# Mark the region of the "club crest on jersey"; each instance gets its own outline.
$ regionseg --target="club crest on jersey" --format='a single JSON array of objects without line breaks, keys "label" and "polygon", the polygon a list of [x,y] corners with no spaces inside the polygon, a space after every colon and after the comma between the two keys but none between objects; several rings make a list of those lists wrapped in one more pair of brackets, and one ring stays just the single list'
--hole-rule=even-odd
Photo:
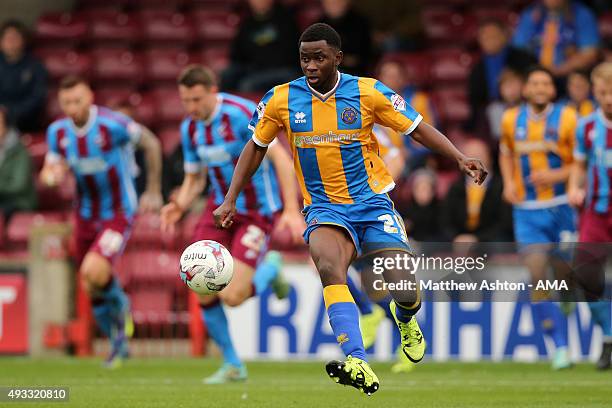
[{"label": "club crest on jersey", "polygon": [[299,124],[305,124],[306,122],[306,118],[305,120],[306,115],[305,113],[300,111],[301,112],[296,112],[294,116],[295,118],[295,119],[294,123]]},{"label": "club crest on jersey", "polygon": [[344,123],[349,125],[354,123],[356,122],[358,113],[357,112],[353,107],[347,107],[345,108],[344,108],[341,114],[341,119]]},{"label": "club crest on jersey", "polygon": [[406,102],[403,97],[398,94],[393,94],[390,98],[394,109],[397,111],[405,111],[406,109]]}]

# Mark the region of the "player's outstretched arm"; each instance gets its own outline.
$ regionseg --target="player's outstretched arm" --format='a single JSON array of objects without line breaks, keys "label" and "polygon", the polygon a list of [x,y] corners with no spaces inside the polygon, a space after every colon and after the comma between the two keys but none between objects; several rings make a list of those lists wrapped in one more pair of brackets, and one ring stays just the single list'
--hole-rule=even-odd
[{"label": "player's outstretched arm", "polygon": [[150,130],[143,126],[140,137],[138,147],[144,150],[146,166],[146,188],[140,199],[140,210],[144,212],[152,212],[157,211],[161,208],[163,201],[161,190],[161,179],[162,159],[161,146],[159,141],[156,137]]},{"label": "player's outstretched arm", "polygon": [[302,235],[306,227],[303,216],[300,211],[297,201],[297,188],[296,177],[291,157],[283,147],[278,143],[270,144],[267,154],[276,169],[276,173],[280,185],[283,202],[283,210],[277,225],[280,228],[289,229],[294,243],[298,243],[302,241]]},{"label": "player's outstretched arm", "polygon": [[414,139],[430,149],[444,156],[456,161],[460,170],[473,178],[476,183],[482,184],[487,176],[488,172],[480,160],[476,158],[468,158],[455,147],[452,142],[436,129],[422,120],[411,135]]},{"label": "player's outstretched arm", "polygon": [[161,224],[161,231],[173,234],[175,225],[182,217],[187,210],[192,204],[196,197],[200,195],[206,186],[205,169],[195,173],[186,173],[182,183],[177,193],[168,204],[162,207],[160,214]]},{"label": "player's outstretched arm", "polygon": [[569,177],[568,188],[568,198],[570,205],[578,208],[584,204],[586,193],[584,187],[586,176],[586,161],[577,159],[572,163]]},{"label": "player's outstretched arm", "polygon": [[230,186],[223,202],[213,213],[216,225],[223,228],[229,228],[232,224],[233,217],[236,212],[236,201],[238,196],[254,173],[259,167],[269,148],[256,145],[253,140],[249,140],[245,146],[239,158],[235,168]]}]

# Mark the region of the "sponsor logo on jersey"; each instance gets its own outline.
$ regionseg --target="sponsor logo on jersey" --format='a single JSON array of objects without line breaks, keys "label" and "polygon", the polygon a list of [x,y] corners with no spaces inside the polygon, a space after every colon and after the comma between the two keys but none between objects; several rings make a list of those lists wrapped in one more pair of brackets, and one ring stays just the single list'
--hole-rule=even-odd
[{"label": "sponsor logo on jersey", "polygon": [[356,122],[358,113],[357,112],[353,107],[348,107],[344,108],[341,114],[341,120],[346,124],[352,124]]},{"label": "sponsor logo on jersey", "polygon": [[306,114],[303,112],[296,112],[294,116],[295,118],[294,123],[299,124],[305,124],[306,122],[306,118],[305,120]]},{"label": "sponsor logo on jersey", "polygon": [[398,94],[393,94],[390,99],[393,105],[393,108],[397,111],[405,111],[406,109],[406,102],[403,98],[403,97]]}]

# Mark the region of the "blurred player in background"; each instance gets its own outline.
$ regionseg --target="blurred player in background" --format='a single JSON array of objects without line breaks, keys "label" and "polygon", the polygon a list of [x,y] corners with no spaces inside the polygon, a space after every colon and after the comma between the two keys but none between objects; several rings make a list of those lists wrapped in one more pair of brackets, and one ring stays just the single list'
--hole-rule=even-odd
[{"label": "blurred player in background", "polygon": [[212,213],[222,203],[232,178],[238,157],[252,134],[248,127],[251,116],[256,108],[254,102],[226,93],[219,93],[213,73],[203,66],[194,65],[186,68],[178,78],[179,93],[188,116],[181,125],[181,129],[185,176],[178,193],[161,211],[162,231],[171,231],[196,198],[205,188],[207,174],[211,184],[211,195],[195,232],[194,241],[206,239],[219,242],[229,250],[234,259],[234,276],[230,284],[217,296],[200,296],[203,320],[212,338],[219,346],[223,354],[224,363],[218,371],[203,381],[208,384],[218,384],[234,381],[241,381],[247,378],[246,368],[234,349],[223,305],[238,306],[250,297],[260,295],[270,284],[280,298],[287,296],[288,286],[280,278],[281,261],[279,252],[266,252],[267,242],[273,226],[274,218],[282,209],[277,228],[288,228],[295,242],[300,241],[305,225],[297,203],[297,189],[289,155],[279,143],[271,147],[262,166],[249,182],[244,191],[237,199],[238,214],[231,229],[226,230],[216,229]]},{"label": "blurred player in background", "polygon": [[591,95],[591,85],[588,72],[586,71],[575,71],[570,73],[567,80],[567,96],[566,103],[575,109],[580,117],[588,116],[596,110],[597,106]]},{"label": "blurred player in background", "polygon": [[[553,103],[556,93],[553,76],[546,68],[536,67],[529,71],[523,93],[527,103],[506,111],[502,119],[502,133],[500,143],[500,168],[504,183],[503,196],[513,207],[515,238],[525,255],[525,263],[531,274],[534,286],[538,281],[546,279],[551,260],[560,269],[563,263],[562,254],[551,252],[554,244],[571,241],[575,230],[575,214],[568,204],[566,186],[571,165],[577,117],[575,110],[560,103]],[[533,310],[536,318],[545,333],[551,336],[554,341],[556,349],[552,364],[554,370],[571,367],[568,350],[567,323],[558,305],[551,300],[548,291],[534,289],[532,293]]]},{"label": "blurred player in background", "polygon": [[[612,196],[611,192],[612,180],[612,62],[606,62],[596,67],[592,73],[593,91],[599,107],[595,112],[580,120],[576,134],[576,147],[574,153],[574,162],[570,179],[568,195],[571,204],[582,209],[579,232],[579,243],[607,243],[608,247],[580,244],[580,250],[577,255],[583,259],[576,260],[592,270],[585,270],[586,273],[596,272],[595,281],[601,283],[594,290],[584,287],[591,312],[593,321],[602,328],[604,342],[601,355],[597,363],[598,369],[607,369],[611,367],[612,345],[612,323],[609,300],[599,300],[605,289],[605,273],[600,280],[612,240]],[[586,284],[593,282],[587,277]]]},{"label": "blurred player in background", "polygon": [[[52,122],[47,131],[48,152],[40,175],[42,182],[49,186],[56,186],[63,182],[68,170],[72,171],[77,181],[78,201],[74,239],[76,250],[76,259],[84,289],[90,295],[95,319],[101,331],[111,339],[111,351],[105,363],[110,368],[118,367],[128,354],[127,339],[133,331],[129,301],[113,272],[113,262],[123,251],[139,206],[141,211],[151,212],[159,209],[163,203],[161,193],[161,150],[159,142],[152,133],[122,114],[94,104],[94,94],[85,79],[73,76],[64,78],[60,84],[58,95],[60,105],[66,117]],[[133,146],[144,149],[147,169],[147,187],[138,204],[133,177],[134,163]]]},{"label": "blurred player in background", "polygon": [[[270,145],[282,128],[286,131],[293,151],[294,164],[304,199],[307,228],[304,235],[323,285],[323,295],[331,327],[342,350],[347,357],[346,361],[330,361],[326,367],[327,374],[337,383],[352,386],[369,395],[379,389],[378,378],[368,364],[360,330],[358,310],[347,286],[346,277],[349,265],[359,256],[395,257],[411,252],[402,222],[387,194],[395,184],[378,153],[378,142],[372,135],[373,124],[379,123],[403,134],[410,134],[421,143],[456,161],[461,170],[473,176],[476,182],[482,183],[487,174],[480,161],[466,158],[440,133],[422,120],[422,116],[406,103],[402,97],[375,79],[354,77],[337,71],[342,59],[341,42],[338,33],[328,25],[319,23],[310,26],[303,32],[299,42],[301,68],[305,76],[275,87],[266,94],[258,106],[250,125],[254,133],[239,158],[230,187],[223,203],[214,213],[217,225],[229,229],[237,219],[237,200],[262,162]],[[390,306],[401,334],[404,354],[414,362],[421,361],[425,353],[426,343],[415,317],[421,303],[419,291],[392,291],[394,299]],[[397,268],[390,268],[383,273],[387,283],[415,277]]]}]

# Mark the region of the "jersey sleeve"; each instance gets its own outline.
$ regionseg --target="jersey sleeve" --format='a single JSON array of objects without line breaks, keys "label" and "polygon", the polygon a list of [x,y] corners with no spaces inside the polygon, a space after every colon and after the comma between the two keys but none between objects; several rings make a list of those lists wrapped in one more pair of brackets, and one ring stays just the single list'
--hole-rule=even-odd
[{"label": "jersey sleeve", "polygon": [[511,110],[506,110],[502,116],[501,125],[500,150],[501,154],[512,154],[514,150],[514,139],[513,135],[514,127],[514,116]]},{"label": "jersey sleeve", "polygon": [[195,122],[186,119],[181,125],[181,141],[183,153],[184,171],[187,174],[193,174],[198,173],[202,170],[203,165],[197,154],[196,146],[192,135],[195,133]]},{"label": "jersey sleeve", "polygon": [[112,129],[112,141],[114,146],[122,146],[130,143],[135,144],[139,143],[142,132],[142,126],[129,117],[118,112],[112,112],[114,113],[113,117],[115,124]]},{"label": "jersey sleeve", "polygon": [[52,125],[48,127],[46,134],[46,139],[48,148],[47,152],[45,156],[45,162],[51,164],[60,162],[63,158],[63,157],[60,151],[59,144],[58,136],[57,127],[52,124]]},{"label": "jersey sleeve", "polygon": [[586,161],[587,156],[587,152],[585,140],[586,135],[585,134],[585,124],[587,120],[583,119],[578,122],[576,130],[574,147],[573,156],[574,160],[581,161]]},{"label": "jersey sleeve", "polygon": [[559,149],[560,155],[564,163],[571,163],[573,160],[573,154],[575,147],[575,142],[578,119],[577,112],[572,108],[565,108],[561,119],[560,128]]},{"label": "jersey sleeve", "polygon": [[413,107],[406,103],[402,96],[392,90],[377,80],[374,86],[373,94],[374,102],[374,114],[376,123],[378,123],[406,135],[411,133],[418,125],[422,121],[422,117]]},{"label": "jersey sleeve", "polygon": [[258,105],[249,124],[248,128],[252,131],[252,138],[255,143],[262,147],[267,147],[276,137],[279,132],[282,128],[282,123],[279,117],[276,105],[275,91],[273,88],[265,95]]}]

